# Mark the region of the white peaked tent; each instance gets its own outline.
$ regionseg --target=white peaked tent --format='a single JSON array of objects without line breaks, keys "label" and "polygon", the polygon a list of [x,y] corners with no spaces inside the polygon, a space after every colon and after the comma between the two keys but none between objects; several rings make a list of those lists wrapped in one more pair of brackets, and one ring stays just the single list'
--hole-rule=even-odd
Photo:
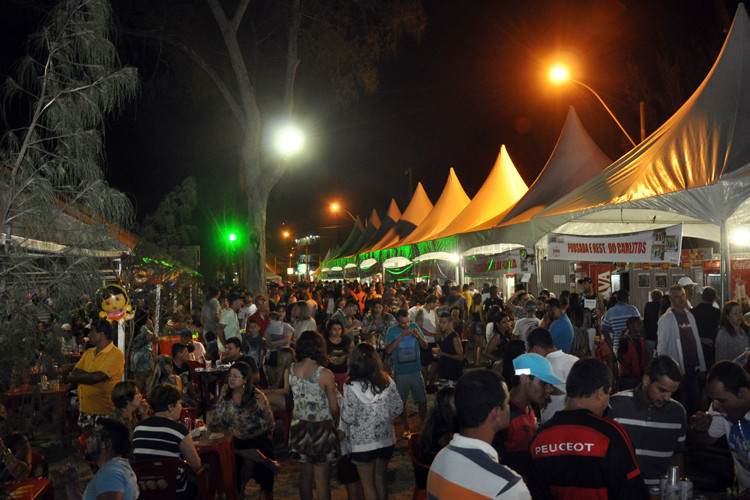
[{"label": "white peaked tent", "polygon": [[450,221],[468,205],[470,201],[459,181],[453,168],[450,168],[448,177],[441,195],[427,217],[420,223],[416,229],[405,238],[397,242],[393,246],[398,246],[421,242],[432,239],[446,227]]},{"label": "white peaked tent", "polygon": [[503,212],[522,197],[528,188],[516,169],[507,152],[506,147],[502,145],[495,163],[484,183],[471,201],[440,233],[432,237],[436,239],[476,230],[480,226]]},{"label": "white peaked tent", "polygon": [[521,199],[502,213],[481,225],[479,229],[489,229],[480,233],[461,236],[467,246],[487,246],[487,242],[512,243],[533,247],[537,239],[531,233],[531,220],[533,216],[546,208],[549,203],[559,199],[603,171],[611,162],[610,158],[602,151],[585,130],[574,108],[571,106],[558,140],[545,166],[529,189]]},{"label": "white peaked tent", "polygon": [[381,226],[381,220],[376,210],[373,208],[364,231],[357,241],[348,250],[348,256],[355,255],[370,241],[377,232]]},{"label": "white peaked tent", "polygon": [[723,276],[729,279],[727,228],[748,222],[748,198],[750,194],[750,162],[750,20],[744,6],[740,4],[724,45],[711,71],[696,91],[676,113],[647,139],[595,177],[535,216],[532,221],[533,231],[537,238],[550,231],[573,232],[580,234],[611,234],[649,229],[684,222],[683,234],[721,241]]},{"label": "white peaked tent", "polygon": [[381,221],[380,226],[373,236],[361,247],[360,252],[365,251],[372,246],[380,241],[385,235],[396,223],[401,217],[401,212],[393,198],[392,198],[385,216]]},{"label": "white peaked tent", "polygon": [[399,240],[407,236],[427,217],[433,207],[420,181],[416,188],[412,199],[400,218],[396,223],[380,241],[370,248],[362,251],[362,253],[390,248]]}]

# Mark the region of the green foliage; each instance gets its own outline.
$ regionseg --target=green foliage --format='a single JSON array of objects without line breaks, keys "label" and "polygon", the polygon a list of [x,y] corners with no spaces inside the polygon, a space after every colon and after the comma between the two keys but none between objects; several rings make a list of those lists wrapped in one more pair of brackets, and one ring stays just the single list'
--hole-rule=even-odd
[{"label": "green foliage", "polygon": [[192,215],[198,201],[198,190],[195,178],[191,176],[187,178],[163,199],[154,213],[147,216],[138,231],[140,241],[139,246],[146,243],[155,246],[163,252],[191,266],[197,265],[180,248],[190,244],[196,229],[192,222]]},{"label": "green foliage", "polygon": [[[8,389],[12,370],[20,371],[36,362],[41,340],[45,339],[43,350],[59,356],[59,329],[51,328],[43,335],[36,329],[38,304],[32,304],[26,298],[30,292],[54,298],[54,309],[59,313],[73,308],[83,293],[92,294],[103,283],[102,271],[111,271],[113,257],[126,248],[123,230],[132,222],[132,208],[126,197],[106,184],[102,170],[105,117],[138,93],[137,70],[119,67],[115,50],[109,39],[110,8],[107,0],[66,0],[56,3],[40,31],[28,39],[26,56],[17,63],[13,76],[7,78],[1,88],[3,117],[13,124],[0,141],[0,341],[5,370],[0,371],[0,390]],[[21,127],[15,115],[18,109],[28,109]]]}]

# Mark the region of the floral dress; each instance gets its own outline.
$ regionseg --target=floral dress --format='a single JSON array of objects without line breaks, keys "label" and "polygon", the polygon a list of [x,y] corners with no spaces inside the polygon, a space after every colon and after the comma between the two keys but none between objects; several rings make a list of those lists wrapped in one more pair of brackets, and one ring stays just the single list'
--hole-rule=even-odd
[{"label": "floral dress", "polygon": [[328,462],[336,460],[340,455],[339,443],[335,425],[327,397],[324,390],[318,384],[319,377],[324,367],[319,366],[312,376],[306,379],[300,379],[294,374],[294,363],[289,370],[289,382],[294,401],[293,416],[289,436],[289,454],[303,462],[315,464]]},{"label": "floral dress", "polygon": [[[387,330],[396,325],[396,321],[393,315],[389,313],[383,312],[379,317],[375,318],[372,314],[368,314],[363,320],[362,325],[363,330],[368,331],[368,336],[371,335],[375,337],[376,341],[373,346],[379,349],[384,349],[386,344],[385,341]],[[363,340],[369,342],[371,338],[364,338]]]}]

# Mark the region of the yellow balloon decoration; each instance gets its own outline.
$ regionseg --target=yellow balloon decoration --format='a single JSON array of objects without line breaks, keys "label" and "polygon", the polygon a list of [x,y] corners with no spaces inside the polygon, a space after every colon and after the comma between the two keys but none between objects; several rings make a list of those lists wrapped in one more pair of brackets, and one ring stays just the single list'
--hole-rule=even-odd
[{"label": "yellow balloon decoration", "polygon": [[124,288],[118,284],[111,284],[98,290],[96,294],[100,309],[99,317],[114,322],[124,319],[129,320],[133,318],[134,314],[129,299],[128,295]]}]

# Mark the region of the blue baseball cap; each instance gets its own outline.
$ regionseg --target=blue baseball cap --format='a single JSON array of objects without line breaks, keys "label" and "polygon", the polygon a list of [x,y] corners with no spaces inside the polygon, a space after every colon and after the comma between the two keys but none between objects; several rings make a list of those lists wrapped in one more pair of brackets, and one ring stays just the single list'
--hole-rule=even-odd
[{"label": "blue baseball cap", "polygon": [[516,376],[527,375],[534,376],[549,384],[556,385],[563,384],[566,382],[558,378],[552,373],[552,369],[548,360],[539,354],[531,353],[527,353],[519,356],[512,360]]}]

